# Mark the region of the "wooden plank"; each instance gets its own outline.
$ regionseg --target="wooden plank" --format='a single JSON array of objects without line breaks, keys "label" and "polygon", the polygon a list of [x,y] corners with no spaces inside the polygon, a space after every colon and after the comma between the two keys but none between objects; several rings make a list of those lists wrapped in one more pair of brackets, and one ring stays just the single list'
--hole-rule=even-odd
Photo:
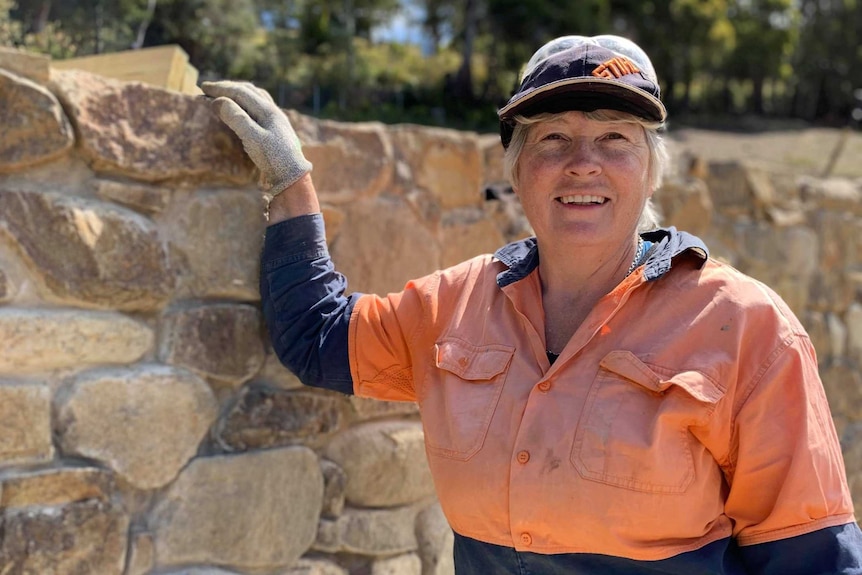
[{"label": "wooden plank", "polygon": [[[188,55],[179,45],[166,45],[106,54],[88,56],[63,60],[56,60],[51,64],[54,68],[67,70],[77,69],[124,81],[138,81],[159,87],[184,92],[185,77],[188,73],[187,68],[193,68],[188,62]],[[194,76],[198,75],[195,69]]]}]

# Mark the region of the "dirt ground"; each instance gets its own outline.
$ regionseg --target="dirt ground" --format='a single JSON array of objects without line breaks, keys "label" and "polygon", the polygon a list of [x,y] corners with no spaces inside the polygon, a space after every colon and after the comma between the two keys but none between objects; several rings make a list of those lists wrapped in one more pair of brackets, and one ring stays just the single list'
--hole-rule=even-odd
[{"label": "dirt ground", "polygon": [[685,127],[671,128],[667,131],[675,156],[683,152],[698,156],[708,161],[744,160],[762,166],[770,171],[819,176],[829,175],[856,178],[862,177],[862,132],[848,130],[824,128],[797,128],[752,132],[728,132]]}]

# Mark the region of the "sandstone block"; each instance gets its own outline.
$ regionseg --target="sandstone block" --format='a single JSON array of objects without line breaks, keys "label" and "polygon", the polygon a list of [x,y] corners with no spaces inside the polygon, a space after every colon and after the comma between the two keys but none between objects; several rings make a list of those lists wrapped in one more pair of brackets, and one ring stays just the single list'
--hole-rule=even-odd
[{"label": "sandstone block", "polygon": [[416,529],[418,544],[418,553],[422,563],[422,575],[454,575],[454,562],[453,553],[454,535],[443,513],[439,503],[435,503],[419,513],[416,520]]},{"label": "sandstone block", "polygon": [[167,363],[184,367],[206,377],[210,377],[238,385],[252,377],[262,367],[264,352],[261,336],[262,319],[259,310],[249,305],[225,303],[174,309],[167,312],[163,318],[162,337],[160,344],[160,357]]},{"label": "sandstone block", "polygon": [[339,395],[313,392],[292,392],[257,384],[243,387],[236,401],[220,420],[216,430],[216,438],[222,446],[231,451],[241,451],[282,446],[300,442],[318,442],[342,428],[344,400]]},{"label": "sandstone block", "polygon": [[481,192],[484,175],[484,157],[477,134],[461,133],[454,130],[426,128],[405,125],[391,128],[390,133],[396,152],[396,159],[406,161],[415,180],[415,185],[430,192],[444,210],[481,204]]},{"label": "sandstone block", "polygon": [[0,313],[0,336],[4,349],[0,357],[0,373],[34,372],[83,367],[96,364],[118,364],[135,362],[153,347],[154,334],[147,326],[126,316],[117,313],[65,310],[1,308]]},{"label": "sandstone block", "polygon": [[190,564],[206,564],[250,570],[271,570],[292,565],[310,546],[314,540],[323,496],[323,480],[316,455],[307,448],[293,447],[236,455],[196,459],[187,467],[158,503],[150,519],[159,564],[163,566]]},{"label": "sandstone block", "polygon": [[131,537],[127,570],[125,575],[146,575],[150,573],[154,566],[155,562],[155,552],[151,534],[147,532],[132,532]]},{"label": "sandstone block", "polygon": [[390,199],[379,198],[375,200],[364,200],[351,205],[346,209],[347,216],[341,227],[339,235],[331,247],[332,256],[337,268],[348,278],[350,288],[354,291],[383,294],[394,291],[400,291],[408,280],[423,276],[439,268],[440,252],[436,239],[402,202]]},{"label": "sandstone block", "polygon": [[94,170],[101,173],[119,175],[142,181],[157,182],[167,181],[220,182],[243,184],[251,181],[253,165],[244,153],[241,143],[231,130],[218,119],[205,99],[182,94],[136,82],[123,82],[76,70],[63,71],[53,70],[51,88],[68,112],[78,134],[80,152]]},{"label": "sandstone block", "polygon": [[704,181],[696,178],[686,179],[666,179],[653,197],[662,215],[662,226],[673,226],[698,236],[702,236],[709,228],[711,223],[713,207],[709,192]]},{"label": "sandstone block", "polygon": [[[3,129],[0,139],[0,173],[18,171],[53,160],[69,152],[74,145],[75,141],[73,130],[56,97],[43,87],[15,74],[0,69],[0,125]],[[0,68],[2,68],[2,53],[0,53]]]},{"label": "sandstone block", "polygon": [[853,302],[850,306],[845,315],[847,340],[847,347],[848,355],[858,363],[862,363],[862,307],[859,303]]},{"label": "sandstone block", "polygon": [[[0,381],[0,441],[0,466],[15,463],[34,463],[52,459],[54,451],[51,435],[51,422],[50,391],[47,386],[39,384],[22,384]],[[0,502],[10,497],[5,487]]]},{"label": "sandstone block", "polygon": [[349,124],[316,119],[290,111],[286,111],[303,145],[303,153],[312,163],[315,186],[323,201],[335,204],[353,201],[359,198],[373,197],[381,193],[392,179],[393,165],[393,151],[385,127],[378,123],[357,123]]},{"label": "sandstone block", "polygon": [[337,437],[327,445],[325,456],[343,468],[347,476],[346,499],[352,505],[367,507],[391,507],[412,503],[433,495],[434,489],[427,463],[424,445],[424,434],[420,423],[407,421],[384,421],[367,423],[354,427]]},{"label": "sandstone block", "polygon": [[0,46],[0,68],[17,75],[22,76],[38,84],[47,84],[50,78],[50,70],[51,58],[43,54],[24,51],[4,46]]},{"label": "sandstone block", "polygon": [[827,369],[821,369],[821,377],[832,413],[836,416],[843,416],[854,422],[862,421],[862,374],[856,369],[844,362],[834,362]]},{"label": "sandstone block", "polygon": [[345,500],[345,488],[347,480],[347,476],[343,469],[336,464],[323,458],[320,462],[324,480],[324,486],[323,505],[321,513],[322,517],[327,518],[337,518],[343,511]]},{"label": "sandstone block", "polygon": [[96,191],[99,197],[128,207],[144,214],[157,214],[163,212],[168,206],[172,193],[170,189],[156,185],[136,184],[102,179],[97,182]]},{"label": "sandstone block", "polygon": [[822,179],[811,177],[802,177],[799,182],[800,195],[802,200],[818,209],[822,209],[851,214],[862,215],[862,187],[859,182],[846,178],[836,178]]},{"label": "sandstone block", "polygon": [[409,553],[401,555],[379,559],[373,562],[371,570],[371,575],[422,575],[422,567],[421,560],[415,554]]},{"label": "sandstone block", "polygon": [[414,527],[415,519],[418,509],[407,506],[398,508],[382,510],[378,509],[346,509],[342,515],[334,521],[324,520],[320,522],[320,528],[314,549],[330,553],[343,552],[372,556],[385,556],[411,552],[417,549],[417,542]]},{"label": "sandstone block", "polygon": [[129,518],[119,509],[101,500],[90,500],[61,506],[37,507],[0,510],[0,530],[4,535],[0,540],[0,562],[6,574],[77,574],[122,575],[124,571]]},{"label": "sandstone block", "polygon": [[[765,283],[775,290],[788,304],[794,312],[801,315],[809,303],[810,287],[816,279],[816,273],[818,241],[811,229],[805,227],[773,228],[761,223],[737,226],[736,231],[740,243],[738,267],[743,272]],[[776,262],[783,262],[782,266],[775,266]]]},{"label": "sandstone block", "polygon": [[15,291],[14,287],[11,283],[6,273],[0,268],[0,304],[5,303],[11,300],[14,295]]},{"label": "sandstone block", "polygon": [[93,467],[65,467],[61,468],[14,472],[0,479],[2,487],[2,497],[0,497],[0,508],[38,506],[54,506],[90,500],[108,501],[112,494],[114,486],[113,476],[106,470]]},{"label": "sandstone block", "polygon": [[444,216],[440,230],[440,245],[442,246],[441,267],[445,268],[469,259],[480,254],[493,253],[507,242],[494,221],[486,217],[484,212],[480,209],[463,209],[451,211]]},{"label": "sandstone block", "polygon": [[164,237],[173,244],[177,258],[182,261],[177,296],[188,298],[218,298],[248,301],[259,301],[259,261],[265,224],[263,213],[264,205],[259,192],[222,191],[177,195],[170,211],[157,218]]},{"label": "sandstone block", "polygon": [[348,571],[337,565],[328,561],[322,560],[301,558],[295,565],[283,573],[283,575],[349,575]]},{"label": "sandstone block", "polygon": [[161,487],[172,481],[191,458],[195,456],[199,445],[216,416],[217,404],[209,386],[191,373],[162,366],[151,365],[125,369],[102,370],[84,373],[69,380],[57,396],[57,434],[64,453],[84,457],[104,463],[139,489],[153,489]]},{"label": "sandstone block", "polygon": [[484,168],[482,180],[483,183],[499,183],[508,182],[504,176],[503,167],[504,148],[498,135],[478,135],[478,142],[483,158]]},{"label": "sandstone block", "polygon": [[14,246],[27,257],[33,272],[40,275],[55,299],[91,307],[95,306],[125,310],[151,310],[161,307],[171,294],[175,280],[168,266],[169,257],[165,244],[150,221],[133,212],[104,203],[50,193],[36,193],[0,189],[0,228],[8,233]]}]

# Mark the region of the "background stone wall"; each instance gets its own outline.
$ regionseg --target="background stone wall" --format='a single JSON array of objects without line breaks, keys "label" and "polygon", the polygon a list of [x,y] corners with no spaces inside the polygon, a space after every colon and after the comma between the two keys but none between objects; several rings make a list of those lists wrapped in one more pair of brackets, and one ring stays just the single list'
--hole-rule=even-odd
[{"label": "background stone wall", "polygon": [[[27,65],[0,71],[0,570],[4,574],[91,574],[440,575],[452,573],[451,534],[436,503],[425,460],[421,428],[414,405],[368,401],[305,388],[272,357],[258,306],[257,274],[264,221],[253,169],[236,138],[215,119],[204,99],[72,71],[28,78]],[[315,171],[333,257],[354,290],[385,292],[399,289],[408,280],[530,233],[501,177],[498,138],[421,127],[331,123],[291,114]],[[673,148],[684,169],[669,177],[658,196],[668,223],[701,235],[718,256],[774,286],[800,315],[814,338],[857,500],[862,503],[862,228],[859,181],[791,177],[732,162],[710,163],[689,156],[679,143]]]}]

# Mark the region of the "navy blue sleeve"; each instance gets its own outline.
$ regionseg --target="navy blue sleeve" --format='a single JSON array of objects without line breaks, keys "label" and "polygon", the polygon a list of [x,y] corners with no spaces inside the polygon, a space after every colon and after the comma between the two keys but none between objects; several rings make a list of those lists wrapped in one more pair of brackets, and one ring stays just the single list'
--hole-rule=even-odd
[{"label": "navy blue sleeve", "polygon": [[274,349],[281,362],[296,375],[304,384],[352,394],[353,388],[349,365],[348,346],[348,333],[350,316],[356,300],[360,294],[344,295],[347,284],[346,278],[335,270],[327,249],[322,214],[314,214],[290,219],[267,228],[261,260],[260,288],[263,313]]},{"label": "navy blue sleeve", "polygon": [[755,575],[862,575],[862,533],[856,522],[845,525],[822,529],[814,532],[773,542],[740,547],[740,551],[748,573]]}]

